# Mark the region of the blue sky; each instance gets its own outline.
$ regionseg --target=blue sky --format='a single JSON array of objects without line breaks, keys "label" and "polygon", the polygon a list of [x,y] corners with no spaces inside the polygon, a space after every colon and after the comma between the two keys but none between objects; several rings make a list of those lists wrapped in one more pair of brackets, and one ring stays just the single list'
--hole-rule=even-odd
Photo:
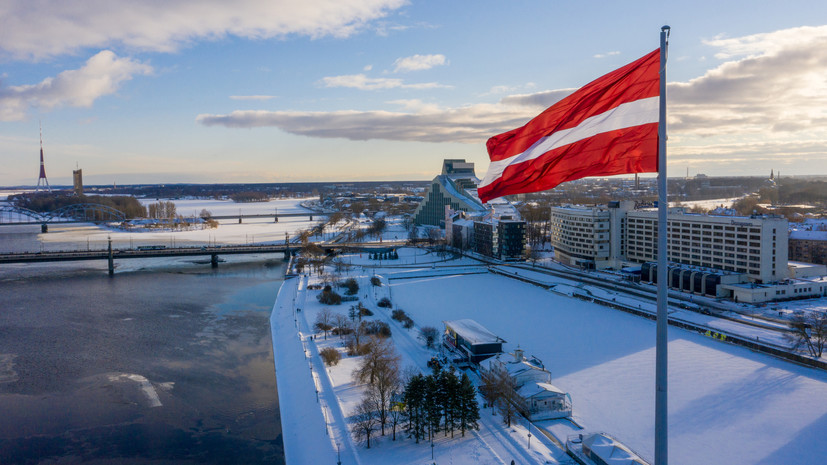
[{"label": "blue sky", "polygon": [[475,162],[480,177],[488,166],[484,143],[488,137],[520,125],[567,92],[658,47],[660,25],[672,25],[669,67],[669,174],[765,175],[772,169],[787,174],[827,174],[827,3],[810,1],[764,2],[457,1],[373,0],[234,1],[210,0],[85,0],[81,1],[5,0],[0,11],[0,185],[34,185],[38,171],[38,124],[42,121],[48,177],[53,184],[70,184],[72,168],[82,167],[86,184],[188,182],[261,182],[431,179],[446,156]]}]

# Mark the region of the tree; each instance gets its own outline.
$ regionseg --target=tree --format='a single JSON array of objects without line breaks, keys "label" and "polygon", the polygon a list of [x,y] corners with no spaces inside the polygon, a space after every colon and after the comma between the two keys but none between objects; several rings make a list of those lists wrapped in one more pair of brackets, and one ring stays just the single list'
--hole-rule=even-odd
[{"label": "tree", "polygon": [[208,220],[212,218],[212,214],[209,210],[205,209],[202,209],[199,215],[199,217],[205,220]]},{"label": "tree", "polygon": [[399,359],[392,351],[392,356],[381,360],[375,373],[373,381],[370,385],[369,392],[377,408],[377,412],[381,430],[381,435],[385,436],[385,426],[388,420],[393,394],[398,391],[401,385],[399,370]]},{"label": "tree", "polygon": [[424,339],[427,348],[433,348],[436,341],[439,335],[439,331],[434,327],[430,326],[426,326],[421,329],[422,338]]},{"label": "tree", "polygon": [[352,430],[358,441],[366,440],[368,450],[370,447],[370,441],[371,435],[376,429],[378,422],[374,402],[370,396],[365,396],[357,406],[354,413],[353,418]]},{"label": "tree", "polygon": [[329,305],[337,305],[341,304],[341,297],[337,292],[333,291],[331,285],[326,285],[323,289],[322,293],[318,294],[318,299],[321,303]]},{"label": "tree", "polygon": [[812,357],[819,358],[822,356],[827,340],[827,313],[813,311],[806,314],[795,314],[789,322],[790,332],[784,336],[792,345],[795,350],[805,346]]},{"label": "tree", "polygon": [[467,374],[463,372],[460,382],[457,396],[458,400],[457,417],[458,415],[458,427],[460,428],[463,438],[466,429],[479,429],[478,421],[480,418],[479,407],[476,398],[476,390],[473,384]]},{"label": "tree", "polygon": [[427,385],[425,377],[419,373],[410,378],[406,386],[403,396],[406,410],[407,426],[407,430],[409,437],[414,437],[417,444],[422,437],[423,439],[426,429],[425,400]]},{"label": "tree", "polygon": [[349,330],[348,325],[348,318],[344,315],[339,313],[335,313],[333,319],[333,323],[335,326],[340,338],[341,339],[346,330]]},{"label": "tree", "polygon": [[526,413],[525,403],[521,396],[516,392],[516,383],[507,370],[495,368],[487,370],[482,370],[480,390],[486,399],[492,406],[492,414],[495,410],[500,413],[505,423],[510,427],[512,421],[518,413]]},{"label": "tree", "polygon": [[320,311],[317,314],[315,322],[315,328],[324,332],[324,339],[326,340],[327,332],[333,328],[333,324],[335,315],[330,309],[325,307]]},{"label": "tree", "polygon": [[370,283],[374,286],[380,287],[382,285],[381,280],[380,278],[376,276],[372,276],[370,279]]},{"label": "tree", "polygon": [[396,433],[397,427],[401,426],[405,421],[406,417],[405,412],[405,406],[404,402],[396,400],[397,396],[396,392],[391,394],[391,401],[388,413],[388,420],[392,429],[392,440],[396,441]]},{"label": "tree", "polygon": [[359,286],[357,281],[353,278],[348,278],[344,283],[344,287],[346,287],[347,288],[346,295],[353,295],[357,294],[359,290]]},{"label": "tree", "polygon": [[384,371],[395,371],[398,378],[398,371],[399,357],[396,353],[392,344],[391,340],[374,337],[371,337],[368,343],[365,354],[359,365],[354,372],[354,378],[362,383],[374,384],[376,378]]}]

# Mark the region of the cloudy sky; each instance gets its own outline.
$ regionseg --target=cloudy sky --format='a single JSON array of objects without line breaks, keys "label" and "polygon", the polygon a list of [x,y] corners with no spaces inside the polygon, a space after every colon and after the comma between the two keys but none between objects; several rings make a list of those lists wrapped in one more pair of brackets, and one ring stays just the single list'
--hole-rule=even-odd
[{"label": "cloudy sky", "polygon": [[660,25],[671,24],[668,82],[670,174],[763,175],[773,169],[784,174],[827,174],[827,2],[790,0],[783,2],[726,1],[636,2],[537,0],[301,0],[0,0],[0,185],[30,185],[37,182],[39,126],[42,122],[48,176],[52,184],[70,184],[72,168],[81,167],[87,184],[195,182],[266,182],[430,179],[440,168],[443,157],[465,158],[476,163],[479,177],[489,165],[484,144],[488,137],[520,125],[575,88],[658,47]]}]

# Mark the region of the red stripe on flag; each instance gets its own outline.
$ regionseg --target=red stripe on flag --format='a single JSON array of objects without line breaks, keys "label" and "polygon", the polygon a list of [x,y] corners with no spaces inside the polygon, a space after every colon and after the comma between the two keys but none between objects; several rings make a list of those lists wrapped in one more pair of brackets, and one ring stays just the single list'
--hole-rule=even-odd
[{"label": "red stripe on flag", "polygon": [[606,132],[548,152],[537,158],[506,167],[501,177],[489,184],[478,189],[479,197],[484,203],[493,198],[519,193],[534,192],[550,189],[564,182],[591,176],[605,176],[628,173],[657,171],[657,155],[658,135],[658,123],[652,123]]},{"label": "red stripe on flag", "polygon": [[603,113],[624,103],[651,97],[659,96],[659,82],[660,48],[656,50],[637,60],[613,71],[589,83],[555,104],[521,127],[493,137],[488,140],[487,147],[491,161],[502,160],[525,151],[541,138],[558,131],[574,127],[590,117]]}]

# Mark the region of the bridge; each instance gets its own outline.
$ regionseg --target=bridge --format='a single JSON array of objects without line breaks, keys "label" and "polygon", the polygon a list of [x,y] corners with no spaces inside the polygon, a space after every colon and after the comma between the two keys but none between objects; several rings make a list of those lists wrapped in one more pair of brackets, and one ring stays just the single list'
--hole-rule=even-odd
[{"label": "bridge", "polygon": [[[69,205],[50,212],[37,212],[26,208],[10,205],[0,205],[0,226],[41,224],[42,232],[48,232],[48,223],[59,223],[63,224],[78,223],[122,222],[127,220],[125,213],[106,205],[85,203]],[[307,212],[252,214],[214,215],[209,218],[217,220],[238,219],[238,223],[242,223],[244,218],[274,218],[274,222],[278,222],[279,218],[306,217],[311,221],[316,217],[328,217],[330,213],[308,211]]]},{"label": "bridge", "polygon": [[[111,242],[108,249],[84,251],[69,251],[14,253],[0,254],[0,264],[9,263],[28,263],[93,260],[109,260],[109,275],[114,274],[114,259],[149,258],[199,256],[210,256],[211,267],[218,267],[218,255],[283,253],[286,259],[292,252],[299,250],[300,246],[296,244],[246,245],[218,245],[212,246],[168,248],[164,246],[153,246],[134,249],[111,249]],[[360,250],[383,249],[405,245],[406,241],[389,241],[381,243],[317,243],[326,253],[332,253],[337,250]]]},{"label": "bridge", "polygon": [[68,205],[49,212],[38,212],[25,208],[12,205],[0,205],[0,226],[14,225],[41,224],[41,228],[44,233],[48,231],[47,223],[79,223],[122,222],[127,219],[124,213],[112,207],[100,204],[90,204],[85,203]]}]

